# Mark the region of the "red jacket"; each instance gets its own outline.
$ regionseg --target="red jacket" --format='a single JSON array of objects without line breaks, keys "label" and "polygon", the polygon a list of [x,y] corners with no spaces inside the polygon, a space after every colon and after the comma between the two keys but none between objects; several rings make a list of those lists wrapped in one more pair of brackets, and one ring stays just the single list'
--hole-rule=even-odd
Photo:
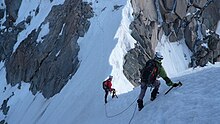
[{"label": "red jacket", "polygon": [[107,88],[111,91],[112,90],[111,86],[112,88],[112,84],[110,79],[109,79],[107,80],[106,80],[104,84],[106,84],[104,85],[108,87]]}]

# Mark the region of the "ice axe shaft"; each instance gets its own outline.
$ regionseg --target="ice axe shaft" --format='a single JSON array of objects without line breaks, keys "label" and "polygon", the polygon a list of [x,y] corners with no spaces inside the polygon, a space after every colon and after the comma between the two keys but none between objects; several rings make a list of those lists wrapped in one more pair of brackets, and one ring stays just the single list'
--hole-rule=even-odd
[{"label": "ice axe shaft", "polygon": [[[170,89],[165,92],[165,95],[171,90],[175,87],[172,86]],[[180,82],[178,82],[178,86],[182,86],[182,83]]]}]

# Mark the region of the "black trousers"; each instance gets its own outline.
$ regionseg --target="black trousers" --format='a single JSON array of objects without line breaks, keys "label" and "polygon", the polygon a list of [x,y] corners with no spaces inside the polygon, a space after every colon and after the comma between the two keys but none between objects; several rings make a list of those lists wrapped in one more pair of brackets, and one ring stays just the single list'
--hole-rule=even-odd
[{"label": "black trousers", "polygon": [[105,92],[105,103],[107,103],[107,97],[109,92],[110,91],[106,89]]}]

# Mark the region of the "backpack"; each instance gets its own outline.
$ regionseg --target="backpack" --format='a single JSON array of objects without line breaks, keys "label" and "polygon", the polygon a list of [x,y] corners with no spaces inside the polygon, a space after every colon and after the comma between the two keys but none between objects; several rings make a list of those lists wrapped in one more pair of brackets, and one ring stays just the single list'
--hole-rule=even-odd
[{"label": "backpack", "polygon": [[141,73],[141,82],[144,82],[148,84],[151,84],[155,81],[158,74],[158,68],[156,64],[156,61],[152,59],[148,61],[147,62],[144,68],[140,71]]},{"label": "backpack", "polygon": [[103,85],[102,83],[103,87],[104,90],[108,89],[107,84],[106,86],[106,81],[103,81]]}]

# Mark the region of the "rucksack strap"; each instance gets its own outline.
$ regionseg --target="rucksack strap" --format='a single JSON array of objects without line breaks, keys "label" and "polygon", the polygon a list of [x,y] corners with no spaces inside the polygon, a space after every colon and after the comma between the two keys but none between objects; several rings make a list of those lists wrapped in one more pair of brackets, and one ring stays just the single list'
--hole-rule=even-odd
[{"label": "rucksack strap", "polygon": [[106,90],[108,88],[105,80],[103,83],[103,89]]}]

